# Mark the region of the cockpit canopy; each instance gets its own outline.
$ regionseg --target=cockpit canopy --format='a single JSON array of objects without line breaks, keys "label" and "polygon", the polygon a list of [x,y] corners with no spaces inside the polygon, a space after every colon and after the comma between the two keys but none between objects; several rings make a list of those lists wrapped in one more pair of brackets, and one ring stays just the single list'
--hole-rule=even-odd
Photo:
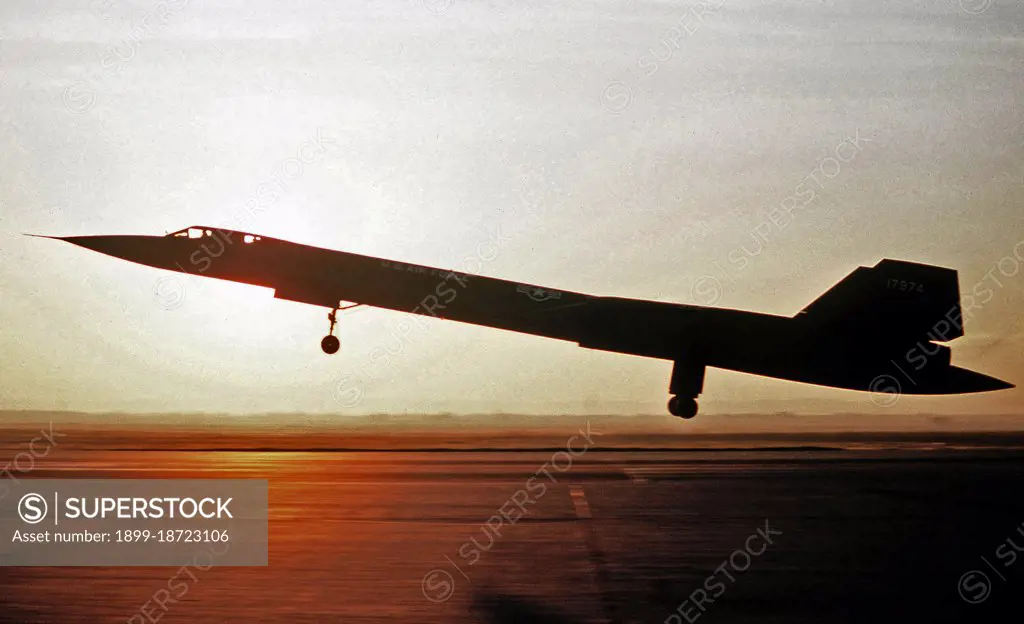
[{"label": "cockpit canopy", "polygon": [[237,234],[245,244],[251,244],[263,239],[260,236],[248,233],[218,228],[214,228],[203,226],[191,226],[168,234],[167,237],[173,237],[195,239],[207,238],[215,236],[219,233],[223,239],[224,236],[230,239]]}]

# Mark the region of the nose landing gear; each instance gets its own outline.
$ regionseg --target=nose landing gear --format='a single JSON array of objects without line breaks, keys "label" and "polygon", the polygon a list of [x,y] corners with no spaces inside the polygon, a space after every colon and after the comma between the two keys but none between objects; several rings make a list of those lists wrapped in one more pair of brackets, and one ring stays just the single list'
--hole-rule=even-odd
[{"label": "nose landing gear", "polygon": [[321,340],[321,348],[323,352],[329,355],[338,352],[340,348],[340,341],[338,337],[334,336],[334,332],[337,321],[337,312],[352,309],[362,304],[353,304],[347,306],[334,308],[327,316],[330,323],[329,334]]},{"label": "nose landing gear", "polygon": [[340,339],[333,335],[337,320],[337,316],[338,308],[334,308],[328,315],[328,319],[330,324],[329,334],[322,339],[321,344],[322,351],[327,354],[335,354],[340,348]]}]

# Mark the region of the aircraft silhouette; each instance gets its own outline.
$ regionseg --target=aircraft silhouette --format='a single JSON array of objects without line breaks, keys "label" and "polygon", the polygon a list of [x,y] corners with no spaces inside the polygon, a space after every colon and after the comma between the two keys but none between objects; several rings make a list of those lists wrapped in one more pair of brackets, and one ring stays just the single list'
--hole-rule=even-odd
[{"label": "aircraft silhouette", "polygon": [[941,344],[964,335],[957,272],[951,269],[885,258],[872,267],[859,267],[793,317],[709,307],[591,295],[315,247],[249,233],[195,225],[163,236],[124,235],[52,237],[112,256],[153,267],[272,288],[276,298],[330,308],[329,331],[320,344],[325,354],[337,353],[341,343],[334,333],[338,311],[367,305],[575,342],[581,347],[674,361],[669,388],[669,413],[688,419],[696,415],[707,366],[843,389],[908,394],[962,394],[1013,388],[1011,383],[951,364],[951,348]]}]

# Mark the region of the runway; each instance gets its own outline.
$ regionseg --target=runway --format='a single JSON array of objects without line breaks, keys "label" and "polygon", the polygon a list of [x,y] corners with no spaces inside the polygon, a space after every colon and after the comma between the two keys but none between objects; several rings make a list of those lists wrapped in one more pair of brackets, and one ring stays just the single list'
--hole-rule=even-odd
[{"label": "runway", "polygon": [[70,449],[37,469],[31,477],[266,478],[270,480],[270,567],[196,569],[181,600],[154,606],[151,599],[177,571],[169,568],[0,568],[0,618],[4,622],[440,622],[860,622],[874,619],[941,622],[992,620],[1011,608],[1024,582],[1024,561],[1007,562],[1006,539],[1024,545],[1024,504],[1020,492],[1024,456],[1017,449],[851,448],[830,450],[613,450],[596,443],[586,449],[582,440],[571,454],[555,448],[497,452],[107,451]]}]

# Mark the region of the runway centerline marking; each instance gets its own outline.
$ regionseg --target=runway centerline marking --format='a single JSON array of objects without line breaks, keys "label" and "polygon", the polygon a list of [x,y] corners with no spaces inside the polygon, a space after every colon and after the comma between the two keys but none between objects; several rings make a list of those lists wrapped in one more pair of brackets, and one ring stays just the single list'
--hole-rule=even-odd
[{"label": "runway centerline marking", "polygon": [[571,497],[576,511],[577,517],[581,519],[590,519],[592,516],[583,488],[579,485],[570,485],[570,491]]}]

